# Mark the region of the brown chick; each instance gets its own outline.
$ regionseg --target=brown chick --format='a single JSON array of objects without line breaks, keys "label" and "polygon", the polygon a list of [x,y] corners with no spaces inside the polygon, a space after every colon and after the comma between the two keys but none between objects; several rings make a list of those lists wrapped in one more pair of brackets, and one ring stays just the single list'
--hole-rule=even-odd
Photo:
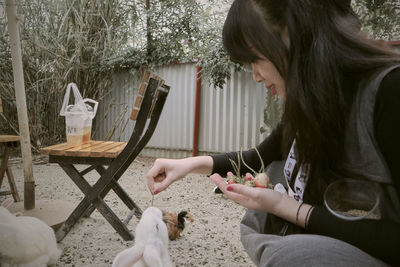
[{"label": "brown chick", "polygon": [[191,214],[190,214],[186,211],[181,211],[179,214],[167,212],[163,212],[163,221],[166,223],[168,231],[169,239],[172,240],[179,238],[185,226],[185,222],[193,222],[194,220]]}]

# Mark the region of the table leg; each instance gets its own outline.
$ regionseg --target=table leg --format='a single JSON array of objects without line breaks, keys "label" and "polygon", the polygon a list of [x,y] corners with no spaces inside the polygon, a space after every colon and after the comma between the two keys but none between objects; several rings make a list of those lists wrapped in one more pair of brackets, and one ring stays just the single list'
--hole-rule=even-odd
[{"label": "table leg", "polygon": [[14,177],[9,166],[7,166],[6,172],[8,179],[10,187],[12,194],[13,197],[15,202],[17,202],[21,201],[19,196],[15,182]]},{"label": "table leg", "polygon": [[10,148],[6,145],[4,147],[4,154],[2,156],[2,160],[0,170],[0,187],[1,187],[4,176],[8,165],[8,161]]},{"label": "table leg", "polygon": [[11,169],[8,164],[10,151],[10,147],[8,145],[4,145],[4,153],[2,157],[2,161],[0,169],[0,189],[4,178],[5,173],[6,174],[9,182],[10,190],[11,191],[2,192],[0,193],[7,195],[12,194],[13,197],[15,202],[19,202],[21,200],[20,199],[15,182]]}]

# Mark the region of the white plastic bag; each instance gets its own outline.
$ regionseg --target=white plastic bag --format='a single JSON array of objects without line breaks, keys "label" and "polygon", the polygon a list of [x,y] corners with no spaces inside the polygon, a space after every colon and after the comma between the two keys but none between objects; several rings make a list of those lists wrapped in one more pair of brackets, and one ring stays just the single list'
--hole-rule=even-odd
[{"label": "white plastic bag", "polygon": [[[62,106],[60,113],[61,116],[65,116],[66,120],[66,129],[67,143],[72,146],[78,146],[86,143],[90,141],[92,121],[96,114],[98,105],[98,102],[87,98],[83,99],[75,83],[69,83],[65,94]],[[71,88],[72,88],[75,100],[73,105],[68,105],[70,97]],[[87,103],[90,103],[94,105],[93,107]]]}]

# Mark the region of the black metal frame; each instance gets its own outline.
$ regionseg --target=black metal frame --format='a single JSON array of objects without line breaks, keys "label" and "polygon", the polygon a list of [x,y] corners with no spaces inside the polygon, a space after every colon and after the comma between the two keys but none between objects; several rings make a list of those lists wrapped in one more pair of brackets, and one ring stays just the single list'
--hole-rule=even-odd
[{"label": "black metal frame", "polygon": [[[125,240],[133,240],[134,236],[127,228],[126,226],[107,205],[104,201],[104,197],[108,194],[111,189],[115,192],[128,208],[134,213],[137,218],[141,217],[142,211],[117,182],[126,170],[149,141],[156,127],[168,94],[170,87],[166,85],[159,86],[161,81],[150,78],[136,122],[134,129],[129,141],[125,147],[115,159],[91,157],[59,156],[49,155],[49,162],[54,163],[58,163],[72,180],[85,195],[85,196],[61,227],[57,230],[56,235],[57,241],[61,241],[82,216],[88,217],[96,208],[121,236]],[[96,170],[101,177],[97,181],[92,187],[83,176],[92,170]],[[91,166],[80,172],[74,166],[74,164],[87,164]],[[150,120],[144,134],[143,134],[150,113],[151,111]],[[152,110],[152,106],[153,100],[156,101]],[[110,165],[107,169],[102,165]]]}]

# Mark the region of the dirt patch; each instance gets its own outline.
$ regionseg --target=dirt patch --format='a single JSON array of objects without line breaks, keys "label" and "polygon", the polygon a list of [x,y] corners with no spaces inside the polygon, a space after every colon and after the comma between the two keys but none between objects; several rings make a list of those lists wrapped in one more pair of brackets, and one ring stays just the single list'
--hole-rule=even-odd
[{"label": "dirt patch", "polygon": [[[244,251],[239,236],[239,224],[245,209],[221,195],[213,193],[214,184],[204,175],[191,175],[175,183],[154,198],[154,206],[166,211],[175,212],[186,210],[192,214],[195,220],[193,223],[187,225],[181,238],[169,243],[169,251],[171,259],[176,266],[255,266]],[[112,260],[118,252],[133,245],[133,241],[124,241],[106,221],[99,212],[95,211],[89,218],[81,219],[58,245],[63,252],[57,266],[111,266]],[[36,199],[62,200],[78,204],[83,197],[82,193],[57,164],[49,164],[42,158],[34,162],[33,169],[36,186]],[[143,210],[151,205],[151,196],[146,186],[145,175],[154,162],[153,158],[138,157],[123,175],[120,180],[120,184],[131,197]],[[112,192],[104,199],[110,207],[121,219],[129,215],[129,211],[119,198]],[[20,195],[23,199],[23,172],[22,165],[18,159],[12,159],[12,168]],[[96,182],[98,176],[92,172],[85,176],[90,184]],[[134,216],[127,227],[134,232],[138,221]],[[5,178],[1,190],[8,190],[8,184]],[[1,202],[5,197],[0,197]]]}]

